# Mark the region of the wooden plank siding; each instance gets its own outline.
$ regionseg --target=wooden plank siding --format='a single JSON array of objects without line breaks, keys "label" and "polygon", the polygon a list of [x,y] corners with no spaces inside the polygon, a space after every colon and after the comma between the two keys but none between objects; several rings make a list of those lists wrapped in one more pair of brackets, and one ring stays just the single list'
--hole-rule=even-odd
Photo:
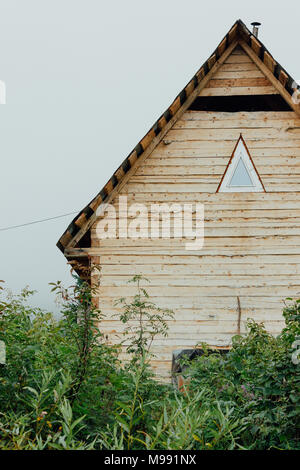
[{"label": "wooden plank siding", "polygon": [[238,49],[233,53],[231,54],[220,68],[219,70],[208,83],[206,87],[199,93],[199,96],[223,96],[246,95],[261,95],[278,94],[278,92],[266,77],[262,73],[257,66],[247,54],[242,49]]},{"label": "wooden plank siding", "polygon": [[[192,348],[203,341],[215,346],[226,347],[238,330],[238,295],[241,303],[241,333],[245,332],[247,318],[262,321],[271,333],[278,334],[283,326],[282,310],[284,297],[299,297],[300,288],[300,120],[295,112],[242,112],[232,113],[220,112],[186,111],[168,132],[162,141],[135,172],[121,189],[120,194],[128,196],[128,203],[143,203],[149,208],[152,203],[203,203],[205,207],[205,242],[202,250],[189,252],[185,249],[185,240],[148,239],[144,240],[119,239],[101,240],[97,239],[96,222],[91,229],[92,246],[88,249],[89,255],[100,257],[101,277],[97,300],[105,318],[99,326],[111,343],[119,342],[122,337],[123,326],[117,316],[120,311],[114,301],[120,297],[134,298],[135,287],[126,283],[134,274],[142,274],[150,280],[150,285],[145,284],[152,300],[159,306],[174,309],[175,321],[169,321],[169,338],[156,338],[152,349],[156,356],[152,363],[154,369],[160,377],[169,378],[173,350]],[[201,96],[278,93],[246,53],[235,50],[200,94]],[[238,138],[241,132],[265,187],[267,193],[215,193]],[[118,210],[118,197],[112,202]]]}]

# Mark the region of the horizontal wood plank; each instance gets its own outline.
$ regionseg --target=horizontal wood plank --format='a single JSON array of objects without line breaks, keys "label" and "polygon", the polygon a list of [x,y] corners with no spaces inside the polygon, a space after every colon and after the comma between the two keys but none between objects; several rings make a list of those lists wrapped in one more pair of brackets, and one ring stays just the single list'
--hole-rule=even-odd
[{"label": "horizontal wood plank", "polygon": [[205,87],[199,94],[199,96],[233,96],[256,95],[277,95],[278,93],[274,87],[270,85],[271,86],[256,86],[242,87],[244,86],[236,87],[211,88]]}]

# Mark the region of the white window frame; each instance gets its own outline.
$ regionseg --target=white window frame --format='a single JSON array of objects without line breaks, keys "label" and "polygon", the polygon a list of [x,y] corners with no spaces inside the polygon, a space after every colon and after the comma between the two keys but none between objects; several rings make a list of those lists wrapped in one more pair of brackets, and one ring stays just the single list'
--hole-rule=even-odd
[{"label": "white window frame", "polygon": [[[240,136],[237,144],[231,158],[223,176],[222,180],[216,192],[265,192],[264,187],[253,162],[251,158],[243,138]],[[240,158],[241,158],[252,182],[252,186],[247,185],[235,186],[230,186],[230,183],[239,162]]]}]

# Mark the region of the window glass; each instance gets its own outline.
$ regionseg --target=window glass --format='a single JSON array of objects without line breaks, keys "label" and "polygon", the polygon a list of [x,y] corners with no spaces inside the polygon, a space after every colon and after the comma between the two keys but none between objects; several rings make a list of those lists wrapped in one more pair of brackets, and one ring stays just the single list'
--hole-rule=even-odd
[{"label": "window glass", "polygon": [[253,183],[247,170],[242,158],[240,158],[237,165],[229,184],[229,187],[238,186],[253,186]]}]

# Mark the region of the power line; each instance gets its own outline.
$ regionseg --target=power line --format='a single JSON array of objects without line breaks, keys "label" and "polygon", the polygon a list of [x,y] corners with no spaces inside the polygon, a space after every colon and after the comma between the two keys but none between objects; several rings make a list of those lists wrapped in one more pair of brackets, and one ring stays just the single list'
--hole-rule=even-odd
[{"label": "power line", "polygon": [[53,217],[48,218],[30,222],[18,225],[10,226],[2,228],[0,228],[0,231],[5,231],[14,229],[18,228],[35,224],[41,223],[52,220],[64,217],[71,215],[77,214],[78,212],[77,210],[76,212],[72,212],[60,215]]}]

